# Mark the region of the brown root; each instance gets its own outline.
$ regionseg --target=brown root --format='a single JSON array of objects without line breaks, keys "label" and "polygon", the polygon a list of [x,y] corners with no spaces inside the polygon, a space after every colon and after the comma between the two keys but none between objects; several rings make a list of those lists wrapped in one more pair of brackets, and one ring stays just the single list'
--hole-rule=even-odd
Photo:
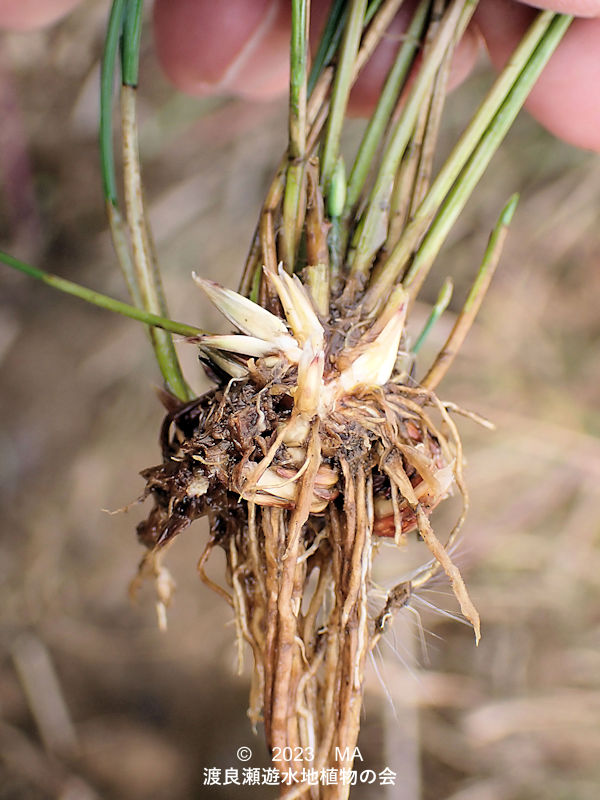
[{"label": "brown root", "polygon": [[[351,759],[339,760],[339,753],[353,753],[358,736],[366,656],[399,608],[411,601],[411,582],[392,590],[378,615],[367,612],[374,539],[385,535],[399,542],[412,532],[420,534],[435,559],[413,582],[418,586],[441,565],[451,581],[462,610],[479,635],[479,620],[459,573],[428,522],[432,509],[456,486],[463,492],[460,439],[445,407],[430,393],[391,383],[380,389],[366,389],[339,401],[330,414],[309,420],[305,442],[290,442],[287,434],[293,421],[294,369],[283,370],[273,360],[257,359],[248,378],[214,390],[181,413],[172,410],[165,424],[164,463],[143,473],[155,505],[147,521],[139,526],[140,539],[149,547],[150,566],[168,542],[199,516],[207,513],[212,534],[197,567],[201,578],[233,606],[239,641],[249,643],[255,664],[248,712],[254,726],[263,721],[268,745],[294,753],[300,748],[313,748],[314,760],[309,766],[292,757],[278,766],[301,773],[303,767],[351,769]],[[282,786],[283,797],[346,798],[348,786],[315,787]],[[225,552],[227,589],[207,577],[204,566],[217,545]]]}]

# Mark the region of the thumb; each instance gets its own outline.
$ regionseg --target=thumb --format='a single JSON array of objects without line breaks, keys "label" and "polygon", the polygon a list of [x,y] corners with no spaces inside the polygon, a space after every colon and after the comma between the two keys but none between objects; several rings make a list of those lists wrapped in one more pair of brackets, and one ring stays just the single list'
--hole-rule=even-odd
[{"label": "thumb", "polygon": [[286,0],[228,0],[222,3],[211,0],[157,0],[154,9],[155,39],[158,56],[165,73],[176,86],[189,94],[200,95],[222,91],[241,94],[256,99],[265,99],[281,93],[287,85],[289,68],[290,3]]}]

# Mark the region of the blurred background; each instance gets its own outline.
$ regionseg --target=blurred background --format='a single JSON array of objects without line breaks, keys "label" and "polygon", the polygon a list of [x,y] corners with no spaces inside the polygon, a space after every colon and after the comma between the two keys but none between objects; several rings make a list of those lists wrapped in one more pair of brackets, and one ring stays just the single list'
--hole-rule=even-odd
[{"label": "blurred background", "polygon": [[[464,350],[439,394],[495,420],[495,433],[461,419],[472,504],[457,558],[482,618],[481,645],[458,619],[449,587],[441,578],[406,610],[373,656],[368,673],[361,745],[365,768],[397,771],[396,786],[359,788],[355,796],[426,800],[596,800],[600,793],[600,371],[598,354],[600,342],[600,161],[552,139],[523,114],[452,234],[423,297],[431,300],[446,274],[456,276],[458,304],[482,256],[489,231],[508,196],[517,189],[522,197],[497,276]],[[0,474],[2,494],[0,557],[0,800],[116,800],[275,797],[275,789],[205,785],[205,769],[268,765],[261,731],[254,737],[246,716],[248,671],[238,676],[231,610],[198,581],[195,566],[207,533],[201,523],[189,529],[170,550],[169,564],[178,586],[166,633],[159,633],[150,587],[131,605],[127,589],[142,553],[134,534],[144,508],[110,514],[136,500],[144,487],[138,471],[160,460],[157,438],[162,412],[155,390],[159,377],[142,327],[53,292],[0,266]],[[0,38],[0,246],[21,259],[125,299],[106,229],[96,145],[99,63],[108,4],[91,1],[49,31]],[[167,86],[156,66],[149,29],[143,39],[140,98],[141,146],[147,196],[172,317],[211,329],[221,324],[190,281],[191,269],[235,287],[268,181],[285,146],[285,104],[185,98]],[[450,97],[444,136],[447,145],[455,139],[491,78],[484,63],[471,81]],[[179,346],[188,378],[199,391],[207,387],[192,347]],[[424,361],[441,345],[453,320],[450,311],[432,335]],[[395,556],[375,577],[390,586],[402,562]],[[250,762],[240,763],[235,753],[244,744],[254,750]],[[363,125],[357,120],[349,128],[349,148]]]}]

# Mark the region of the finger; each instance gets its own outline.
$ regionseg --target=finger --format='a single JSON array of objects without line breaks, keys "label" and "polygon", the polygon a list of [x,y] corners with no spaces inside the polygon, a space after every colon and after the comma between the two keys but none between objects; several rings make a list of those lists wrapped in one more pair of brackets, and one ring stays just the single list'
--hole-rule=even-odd
[{"label": "finger", "polygon": [[260,99],[267,99],[281,93],[288,84],[290,12],[288,0],[229,0],[217,3],[212,0],[157,0],[154,9],[155,39],[158,56],[165,73],[177,87],[190,94],[199,95],[226,91]]},{"label": "finger", "polygon": [[[532,90],[526,105],[531,114],[554,134],[570,143],[583,148],[600,151],[600,44],[600,19],[577,19],[572,24]],[[483,0],[477,12],[477,21],[482,32],[492,61],[497,68],[504,65],[535,15],[534,11],[510,0]]]},{"label": "finger", "polygon": [[528,5],[541,9],[548,9],[567,14],[583,17],[591,17],[600,16],[600,0],[523,0]]},{"label": "finger", "polygon": [[78,4],[82,0],[0,0],[0,28],[17,31],[26,31],[52,24]]}]

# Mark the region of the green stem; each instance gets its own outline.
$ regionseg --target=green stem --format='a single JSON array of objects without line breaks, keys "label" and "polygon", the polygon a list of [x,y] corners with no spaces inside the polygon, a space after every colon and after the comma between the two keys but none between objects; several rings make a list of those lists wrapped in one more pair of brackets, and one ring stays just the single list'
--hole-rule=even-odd
[{"label": "green stem", "polygon": [[518,194],[514,194],[509,200],[503,209],[497,222],[489,238],[482,263],[463,307],[445,343],[425,377],[421,383],[424,388],[433,391],[447,373],[466,337],[480,308],[500,258],[504,242],[519,199]]},{"label": "green stem", "polygon": [[118,202],[114,158],[112,123],[113,94],[116,58],[119,41],[123,25],[123,18],[126,0],[114,0],[110,13],[101,67],[100,110],[100,152],[104,195],[107,201],[117,208]]},{"label": "green stem", "polygon": [[138,83],[139,67],[139,56],[141,37],[142,18],[143,6],[143,0],[126,0],[126,8],[123,28],[122,51],[122,79],[124,84],[129,86],[136,87]]},{"label": "green stem", "polygon": [[113,246],[131,298],[136,306],[143,307],[143,303],[139,285],[138,284],[131,255],[127,231],[120,209],[107,200],[106,205],[107,215]]},{"label": "green stem", "polygon": [[407,75],[419,45],[419,41],[423,31],[432,0],[421,0],[409,27],[395,62],[389,73],[374,113],[370,120],[364,135],[349,178],[346,205],[346,214],[350,214],[358,202],[376,151],[382,139],[400,93],[405,83]]},{"label": "green stem", "polygon": [[113,142],[113,93],[117,52],[123,27],[126,0],[114,0],[111,9],[101,65],[100,110],[100,129],[99,134],[101,167],[104,193],[110,230],[114,248],[131,297],[136,305],[141,307],[142,301],[132,262],[125,228],[119,208]]},{"label": "green stem", "polygon": [[343,159],[339,157],[330,182],[330,190],[327,199],[327,210],[331,226],[327,239],[330,258],[330,268],[332,276],[337,277],[341,270],[342,261],[346,240],[346,228],[342,228],[341,216],[345,206],[346,200],[347,183]]},{"label": "green stem", "polygon": [[[157,316],[166,317],[166,305],[159,270],[154,258],[154,250],[146,220],[142,192],[137,136],[136,105],[136,87],[138,82],[143,0],[127,0],[123,29],[122,54],[121,114],[123,134],[123,161],[126,216],[131,239],[135,276],[144,309]],[[167,331],[150,327],[150,336],[160,370],[169,389],[182,400],[189,399],[191,394],[183,377],[172,338]]]},{"label": "green stem", "polygon": [[76,297],[96,306],[127,317],[154,327],[161,328],[172,333],[188,337],[195,337],[204,335],[205,331],[193,326],[168,319],[115,299],[71,281],[52,274],[30,265],[10,255],[0,251],[0,261],[13,268],[59,291]]},{"label": "green stem", "polygon": [[325,66],[331,61],[340,42],[344,27],[343,23],[343,19],[346,13],[346,8],[347,0],[334,0],[315,56],[308,81],[308,95],[310,96]]},{"label": "green stem", "polygon": [[307,72],[308,60],[308,42],[309,8],[307,0],[292,0],[292,16],[290,62],[289,130],[289,160],[301,159],[305,156],[306,133]]},{"label": "green stem", "polygon": [[365,14],[364,23],[364,27],[368,26],[377,12],[384,1],[385,0],[370,0],[367,8]]},{"label": "green stem", "polygon": [[[131,238],[134,266],[144,308],[151,313],[166,317],[166,305],[158,268],[153,259],[153,249],[146,223],[142,192],[138,147],[136,113],[136,90],[133,86],[123,84],[121,91],[121,112],[123,131],[123,154],[125,201],[128,225]],[[185,383],[174,346],[169,333],[151,328],[150,333],[158,364],[162,374],[171,391],[181,399],[189,399],[189,390]]]},{"label": "green stem", "polygon": [[453,283],[450,277],[446,279],[439,293],[438,297],[420,334],[411,349],[414,354],[417,354],[435,324],[446,310],[450,302],[453,292]]},{"label": "green stem", "polygon": [[400,118],[384,154],[360,229],[360,234],[351,273],[367,276],[371,268],[372,259],[384,240],[387,227],[385,216],[389,213],[389,202],[399,164],[412,134],[423,100],[427,94],[446,51],[459,31],[464,30],[476,6],[476,0],[454,0],[441,23],[439,32],[416,78]]},{"label": "green stem", "polygon": [[[468,162],[446,198],[440,210],[421,245],[403,282],[406,287],[410,288],[411,296],[415,297],[443,243],[494,154],[508,131],[536,81],[570,24],[572,17],[554,14],[554,18],[533,54],[522,70],[501,107],[474,150]],[[389,282],[388,274],[384,273],[387,277],[375,286],[381,297],[384,283]],[[373,301],[369,297],[369,304]]]},{"label": "green stem", "polygon": [[297,244],[298,218],[304,178],[304,162],[306,150],[307,118],[307,85],[309,8],[308,0],[292,0],[292,20],[290,58],[289,131],[288,157],[289,161],[283,205],[284,261],[289,271],[293,272]]},{"label": "green stem", "polygon": [[446,162],[433,182],[423,201],[417,209],[413,218],[389,256],[375,271],[372,277],[373,297],[385,293],[400,274],[451,187],[480,141],[481,137],[494,118],[527,63],[545,35],[555,15],[551,12],[543,12],[538,16],[498,77],[484,101],[463,133]]},{"label": "green stem", "polygon": [[354,72],[354,65],[363,28],[367,0],[351,0],[348,21],[345,28],[343,40],[332,91],[331,104],[324,140],[321,163],[321,185],[324,196],[328,193],[330,180],[338,158],[341,132]]},{"label": "green stem", "polygon": [[[411,198],[408,217],[412,217],[425,195],[429,187],[439,134],[439,130],[448,90],[448,81],[455,49],[459,39],[455,39],[451,47],[447,49],[445,56],[434,79],[429,100],[424,109],[424,124],[422,130],[422,135],[418,144],[418,163],[411,193]],[[442,14],[444,0],[436,0],[433,5],[432,14]],[[425,43],[425,52],[427,52],[429,42]],[[433,22],[432,26],[435,30],[437,26]]]},{"label": "green stem", "polygon": [[476,314],[482,294],[489,281],[489,273],[494,263],[496,253],[508,227],[511,223],[519,201],[519,194],[515,193],[509,199],[503,209],[495,226],[490,235],[482,263],[463,308],[464,312]]},{"label": "green stem", "polygon": [[286,175],[286,181],[282,212],[283,222],[283,259],[286,270],[290,273],[294,271],[296,256],[297,242],[298,216],[301,211],[300,200],[303,191],[304,171],[304,164],[300,162],[288,164]]},{"label": "green stem", "polygon": [[[135,113],[135,87],[138,82],[143,0],[114,0],[110,14],[102,64],[101,79],[100,147],[104,190],[110,229],[114,247],[131,296],[138,307],[156,319],[166,319],[166,307],[158,270],[154,262],[152,244],[144,216],[137,144],[137,133]],[[124,176],[127,217],[134,257],[132,262],[125,224],[118,206],[112,135],[112,98],[117,47],[121,33],[122,62],[122,111],[124,154]],[[167,385],[180,399],[188,399],[191,395],[183,377],[173,342],[168,331],[150,327],[150,336],[160,370]]]}]

